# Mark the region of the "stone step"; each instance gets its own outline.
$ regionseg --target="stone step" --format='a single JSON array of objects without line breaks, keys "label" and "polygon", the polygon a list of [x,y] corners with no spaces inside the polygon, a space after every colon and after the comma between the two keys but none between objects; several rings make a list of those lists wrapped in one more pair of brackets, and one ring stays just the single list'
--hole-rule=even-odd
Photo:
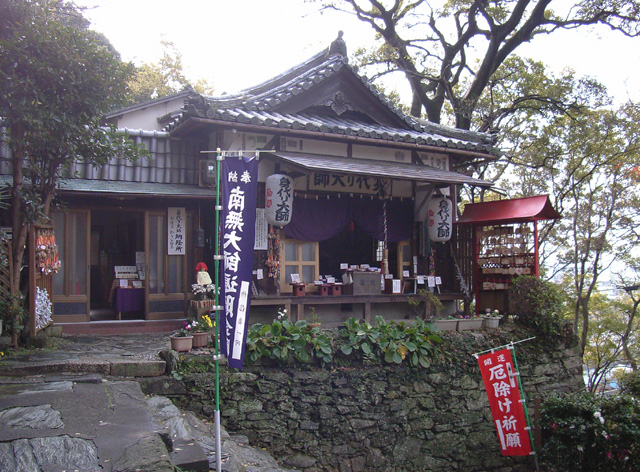
[{"label": "stone step", "polygon": [[46,360],[32,361],[17,359],[6,359],[0,365],[0,376],[6,376],[19,377],[58,373],[94,373],[107,376],[126,377],[156,377],[164,374],[166,370],[166,362],[162,360],[121,360],[78,359]]}]

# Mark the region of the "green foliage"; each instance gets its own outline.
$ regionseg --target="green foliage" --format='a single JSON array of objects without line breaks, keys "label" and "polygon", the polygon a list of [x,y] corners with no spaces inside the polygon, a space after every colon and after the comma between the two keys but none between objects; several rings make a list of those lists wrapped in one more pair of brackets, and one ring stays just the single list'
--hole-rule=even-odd
[{"label": "green foliage", "polygon": [[361,361],[394,363],[400,364],[407,359],[410,366],[428,368],[438,351],[436,346],[443,341],[422,319],[413,320],[410,324],[391,322],[385,320],[380,316],[376,316],[376,327],[365,321],[351,318],[345,321],[344,329],[339,330],[337,344],[342,354],[348,356],[353,356]]},{"label": "green foliage", "polygon": [[543,441],[543,446],[540,454],[544,470],[557,471],[585,471],[594,472],[629,471],[640,470],[640,405],[628,396],[601,397],[585,393],[570,395],[556,395],[545,400],[542,405],[541,417]]},{"label": "green foliage", "polygon": [[[18,280],[25,244],[28,224],[48,217],[60,176],[69,176],[75,161],[84,160],[88,165],[101,166],[114,156],[131,159],[147,154],[131,140],[104,126],[103,118],[113,107],[123,104],[126,97],[126,81],[134,68],[123,61],[104,37],[86,28],[87,22],[72,4],[56,0],[6,0],[0,3],[0,115],[11,155],[13,182],[11,187],[12,209],[14,278]],[[18,283],[12,287],[12,295],[18,296]]]},{"label": "green foliage", "polygon": [[0,317],[3,321],[3,332],[17,335],[18,337],[23,330],[27,321],[28,317],[27,311],[21,306],[20,302],[14,303],[10,300],[0,300]]},{"label": "green foliage", "polygon": [[215,372],[215,363],[210,361],[203,361],[202,359],[189,356],[181,355],[178,360],[177,369],[171,372],[172,377],[177,380],[182,380],[187,375],[194,373],[200,373]]},{"label": "green foliage", "polygon": [[418,297],[408,297],[407,301],[410,307],[412,308],[416,315],[421,316],[425,313],[425,307],[429,305],[432,316],[440,313],[444,307],[444,306],[438,297],[432,292],[426,289],[419,289],[417,292]]},{"label": "green foliage", "polygon": [[202,78],[193,84],[184,74],[181,55],[172,42],[162,40],[163,54],[158,63],[143,64],[137,68],[134,75],[128,83],[129,91],[128,102],[133,103],[139,103],[175,94],[189,87],[202,94],[209,94],[213,93],[213,87]]},{"label": "green foliage", "polygon": [[[488,111],[481,119],[485,130],[496,129],[502,119],[510,113],[526,108],[563,109],[562,103],[555,100],[557,90],[550,90],[547,96],[545,81],[517,84],[512,88],[520,93],[510,98],[505,91],[495,87],[495,83],[504,80],[508,83],[513,79],[508,74],[511,64],[499,72],[499,68],[524,44],[535,43],[536,37],[555,33],[559,30],[594,25],[605,25],[630,36],[639,35],[638,1],[620,2],[613,0],[588,0],[578,3],[563,16],[553,14],[553,7],[559,2],[551,0],[542,4],[531,0],[515,2],[481,2],[458,0],[435,4],[431,2],[382,2],[375,0],[346,0],[339,2],[328,0],[310,0],[321,4],[323,9],[344,11],[354,15],[373,28],[375,39],[366,51],[358,51],[356,58],[367,68],[367,75],[376,79],[398,71],[405,77],[412,92],[411,111],[414,116],[426,116],[429,121],[440,123],[445,121],[444,110],[449,106],[455,118],[455,127],[469,130],[476,113]],[[482,96],[486,102],[493,92],[508,99],[491,105],[488,110],[478,104]]]},{"label": "green foliage", "polygon": [[572,335],[570,327],[561,315],[561,298],[557,286],[534,276],[519,276],[514,281],[509,290],[510,304],[509,310],[516,318],[519,323],[532,327],[538,335],[544,338],[559,336],[569,339]]},{"label": "green foliage", "polygon": [[248,363],[257,363],[261,358],[270,359],[279,363],[287,364],[293,362],[305,363],[317,362],[323,365],[329,364],[333,361],[332,350],[332,338],[318,327],[311,327],[306,320],[299,320],[295,324],[286,319],[275,319],[270,326],[258,323],[251,326],[247,334],[245,357]]},{"label": "green foliage", "polygon": [[636,371],[632,372],[625,373],[620,376],[619,381],[622,393],[629,395],[633,397],[640,401],[640,371]]},{"label": "green foliage", "polygon": [[350,318],[335,332],[310,326],[305,319],[294,323],[287,320],[275,320],[269,325],[255,324],[248,330],[246,358],[248,363],[255,363],[263,359],[268,359],[280,364],[299,363],[317,363],[324,366],[357,362],[401,364],[405,360],[412,367],[429,367],[432,360],[438,352],[437,347],[443,340],[422,320],[415,320],[409,324],[386,321],[378,315],[375,327],[362,320]]},{"label": "green foliage", "polygon": [[514,281],[510,288],[510,294],[513,305],[510,309],[522,320],[528,321],[533,318],[554,313],[559,311],[561,301],[557,289],[554,285],[535,276],[519,276]]}]

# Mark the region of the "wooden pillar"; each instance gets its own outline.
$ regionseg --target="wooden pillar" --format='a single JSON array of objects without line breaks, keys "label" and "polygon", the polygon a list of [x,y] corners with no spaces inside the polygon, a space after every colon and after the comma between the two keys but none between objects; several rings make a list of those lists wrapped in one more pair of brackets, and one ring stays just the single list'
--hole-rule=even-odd
[{"label": "wooden pillar", "polygon": [[35,234],[36,230],[35,225],[29,225],[28,236],[28,269],[29,303],[29,326],[30,330],[29,334],[30,338],[36,338],[36,275]]}]

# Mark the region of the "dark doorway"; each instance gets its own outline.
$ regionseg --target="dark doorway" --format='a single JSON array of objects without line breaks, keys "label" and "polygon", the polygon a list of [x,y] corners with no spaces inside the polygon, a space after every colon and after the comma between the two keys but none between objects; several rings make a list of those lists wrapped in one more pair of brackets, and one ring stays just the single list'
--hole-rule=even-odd
[{"label": "dark doorway", "polygon": [[[136,266],[136,252],[144,252],[144,212],[126,211],[97,210],[91,213],[91,246],[90,250],[91,278],[90,304],[92,321],[116,319],[114,294],[115,266]],[[121,314],[123,319],[145,319],[142,311]]]},{"label": "dark doorway", "polygon": [[339,235],[319,243],[319,270],[321,275],[330,275],[341,276],[340,263],[346,263],[350,265],[357,265],[368,264],[373,267],[381,264],[375,260],[375,249],[377,245],[377,241],[358,229],[357,226],[348,225]]}]

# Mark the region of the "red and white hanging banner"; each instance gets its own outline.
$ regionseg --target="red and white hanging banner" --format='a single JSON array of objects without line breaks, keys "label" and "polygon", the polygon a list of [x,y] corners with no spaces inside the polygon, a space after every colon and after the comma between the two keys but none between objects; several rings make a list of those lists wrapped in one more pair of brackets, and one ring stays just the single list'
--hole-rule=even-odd
[{"label": "red and white hanging banner", "polygon": [[500,443],[502,454],[506,456],[521,456],[528,455],[532,452],[528,426],[521,396],[516,372],[510,350],[506,348],[501,350],[479,356],[478,361],[487,393],[494,423]]}]

